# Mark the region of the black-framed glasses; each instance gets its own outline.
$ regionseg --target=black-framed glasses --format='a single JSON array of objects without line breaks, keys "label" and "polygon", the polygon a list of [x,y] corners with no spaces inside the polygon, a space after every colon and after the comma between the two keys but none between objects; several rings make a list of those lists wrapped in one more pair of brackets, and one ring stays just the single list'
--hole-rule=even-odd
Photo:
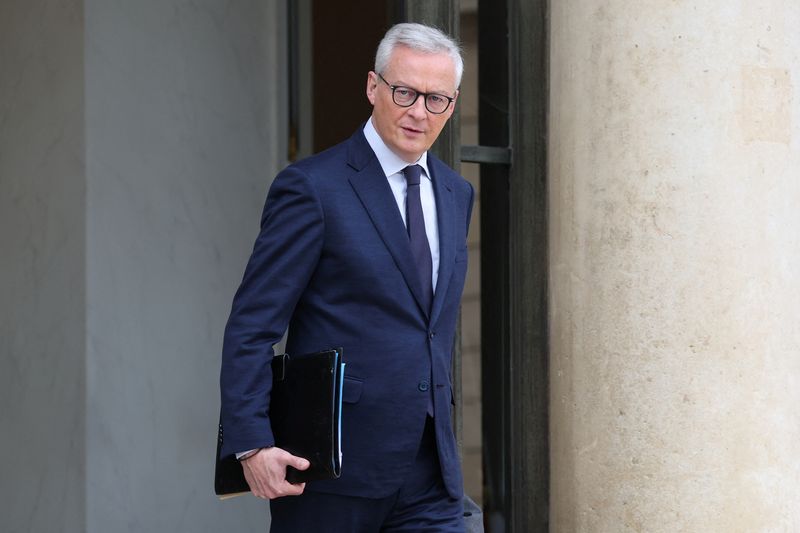
[{"label": "black-framed glasses", "polygon": [[433,114],[441,114],[446,111],[455,98],[440,94],[434,93],[424,93],[408,87],[389,84],[379,72],[377,75],[392,91],[393,102],[400,107],[412,107],[419,97],[423,95],[426,109]]}]

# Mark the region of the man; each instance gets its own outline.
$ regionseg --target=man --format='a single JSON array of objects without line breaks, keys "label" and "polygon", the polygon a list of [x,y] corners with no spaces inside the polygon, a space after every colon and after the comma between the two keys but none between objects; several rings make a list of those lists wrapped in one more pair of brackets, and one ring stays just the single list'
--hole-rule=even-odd
[{"label": "man", "polygon": [[[463,531],[461,473],[450,417],[452,394],[450,371],[452,343],[467,266],[466,241],[474,194],[472,187],[428,151],[454,110],[463,64],[457,44],[438,30],[418,24],[398,24],[389,30],[377,49],[375,70],[367,75],[366,95],[373,107],[372,117],[348,141],[282,170],[271,187],[262,216],[261,230],[233,305],[225,335],[221,381],[223,421],[226,439],[222,455],[238,454],[248,482],[255,496],[271,499],[272,532]],[[343,393],[343,463],[341,478],[293,486],[285,480],[286,467],[307,468],[308,462],[274,446],[269,417],[272,346],[280,340],[288,326],[287,353],[300,355],[342,345],[347,366]]]}]

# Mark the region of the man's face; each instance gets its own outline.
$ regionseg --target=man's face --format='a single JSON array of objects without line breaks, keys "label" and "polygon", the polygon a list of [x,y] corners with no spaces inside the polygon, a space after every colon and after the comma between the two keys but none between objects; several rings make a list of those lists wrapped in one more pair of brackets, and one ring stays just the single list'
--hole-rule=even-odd
[{"label": "man's face", "polygon": [[[430,113],[425,106],[424,97],[420,95],[415,103],[409,107],[401,107],[393,102],[391,88],[379,78],[375,72],[370,72],[367,81],[367,96],[373,107],[372,117],[375,128],[387,146],[399,156],[409,163],[415,162],[434,143],[454,109],[455,101],[441,114]],[[404,46],[399,46],[394,49],[385,72],[380,73],[388,84],[407,87],[423,93],[435,93],[452,97],[457,97],[454,62],[447,54],[431,54],[421,53]]]}]

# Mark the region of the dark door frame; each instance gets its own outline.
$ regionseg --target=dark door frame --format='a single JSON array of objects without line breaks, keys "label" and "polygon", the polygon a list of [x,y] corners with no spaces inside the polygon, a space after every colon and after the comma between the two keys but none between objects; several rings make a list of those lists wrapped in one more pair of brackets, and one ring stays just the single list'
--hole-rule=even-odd
[{"label": "dark door frame", "polygon": [[547,532],[549,528],[549,403],[547,149],[548,65],[548,0],[480,0],[479,5],[479,58],[479,67],[480,105],[480,144],[510,148],[510,166],[481,164],[482,216],[482,243],[494,243],[495,250],[482,249],[483,421],[485,474],[498,473],[485,483],[487,524],[491,532]]}]

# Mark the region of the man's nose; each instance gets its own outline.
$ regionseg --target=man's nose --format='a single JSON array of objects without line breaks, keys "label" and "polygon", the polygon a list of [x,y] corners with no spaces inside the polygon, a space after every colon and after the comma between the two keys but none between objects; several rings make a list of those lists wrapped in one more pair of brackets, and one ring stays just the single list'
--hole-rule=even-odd
[{"label": "man's nose", "polygon": [[427,117],[427,110],[425,104],[425,97],[420,94],[417,99],[408,109],[408,113],[412,115],[415,118],[421,119]]}]

